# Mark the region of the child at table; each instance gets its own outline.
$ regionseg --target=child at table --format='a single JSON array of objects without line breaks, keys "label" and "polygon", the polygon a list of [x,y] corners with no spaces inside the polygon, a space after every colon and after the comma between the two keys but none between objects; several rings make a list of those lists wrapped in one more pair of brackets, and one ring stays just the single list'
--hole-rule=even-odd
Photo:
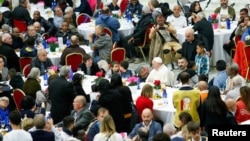
[{"label": "child at table", "polygon": [[111,78],[112,75],[116,73],[120,74],[119,69],[119,63],[116,61],[114,61],[110,63],[110,68],[106,74],[105,77],[107,78]]},{"label": "child at table", "polygon": [[197,53],[195,57],[196,69],[196,71],[199,77],[206,77],[206,79],[204,80],[208,81],[208,77],[210,62],[208,55],[206,53],[205,44],[203,42],[199,42],[197,45],[196,51]]},{"label": "child at table", "polygon": [[126,60],[120,62],[120,67],[121,77],[123,78],[127,78],[132,76],[133,75],[131,70],[128,69],[129,65],[128,61],[124,61]]}]

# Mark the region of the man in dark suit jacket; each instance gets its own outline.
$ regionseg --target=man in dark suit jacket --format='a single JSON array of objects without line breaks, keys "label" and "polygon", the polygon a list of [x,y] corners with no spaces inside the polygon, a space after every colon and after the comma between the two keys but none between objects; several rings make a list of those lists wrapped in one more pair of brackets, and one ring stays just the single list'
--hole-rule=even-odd
[{"label": "man in dark suit jacket", "polygon": [[69,78],[70,74],[70,67],[68,66],[62,66],[60,69],[60,77],[58,77],[54,79],[50,82],[49,89],[49,98],[51,101],[51,116],[55,124],[60,122],[61,121],[62,121],[65,116],[70,115],[72,108],[73,99],[74,99],[76,95],[72,84],[68,81],[66,80]]},{"label": "man in dark suit jacket", "polygon": [[126,50],[126,57],[127,57],[130,59],[127,61],[132,62],[134,61],[134,56],[136,59],[136,63],[138,63],[140,62],[139,58],[139,54],[136,51],[135,45],[136,46],[137,46],[144,41],[144,36],[145,38],[146,31],[148,27],[153,21],[151,12],[149,8],[150,7],[144,6],[142,10],[143,14],[143,15],[137,24],[133,33],[133,34],[123,38],[122,41],[122,48],[123,46]]},{"label": "man in dark suit jacket", "polygon": [[35,131],[31,131],[30,133],[32,137],[33,141],[55,141],[55,136],[53,132],[51,132],[44,130],[44,128],[46,124],[45,118],[43,114],[39,114],[35,116],[34,119],[34,125],[36,128],[36,130]]},{"label": "man in dark suit jacket", "polygon": [[7,59],[7,67],[8,69],[15,68],[17,72],[20,72],[19,58],[12,47],[12,40],[13,42],[11,35],[8,33],[4,33],[2,36],[2,45],[0,47],[0,54],[4,55]]},{"label": "man in dark suit jacket", "polygon": [[27,9],[26,9],[28,5],[28,0],[19,0],[19,6],[15,7],[14,11],[13,9],[13,15],[12,13],[13,19],[20,19],[25,21],[28,25],[31,24],[32,19],[31,18],[29,13]]},{"label": "man in dark suit jacket", "polygon": [[90,75],[94,75],[101,70],[99,69],[98,64],[94,63],[90,55],[86,54],[87,55],[84,55],[83,59],[83,63],[78,67],[85,73],[83,74]]}]

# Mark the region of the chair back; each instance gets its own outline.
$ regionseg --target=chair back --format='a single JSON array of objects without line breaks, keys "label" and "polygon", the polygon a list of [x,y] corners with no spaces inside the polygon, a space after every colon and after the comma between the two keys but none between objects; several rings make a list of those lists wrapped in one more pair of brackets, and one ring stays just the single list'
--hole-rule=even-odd
[{"label": "chair back", "polygon": [[30,64],[27,64],[23,69],[23,74],[26,79],[27,77],[30,72],[31,68],[30,69]]},{"label": "chair back", "polygon": [[27,30],[27,26],[28,26],[26,22],[26,21],[18,19],[13,19],[13,27],[17,27],[21,33],[25,33]]},{"label": "chair back", "polygon": [[26,65],[31,64],[32,58],[33,57],[21,57],[20,56],[19,61],[21,72],[23,70]]},{"label": "chair back", "polygon": [[104,27],[104,32],[110,36],[112,39],[112,32],[108,27]]},{"label": "chair back", "polygon": [[235,35],[235,38],[234,36],[233,40],[236,48],[238,41],[242,40],[241,39],[241,36],[237,35]]},{"label": "chair back", "polygon": [[111,54],[111,63],[113,61],[117,61],[119,63],[124,60],[125,60],[126,52],[127,51],[123,48],[114,48],[116,49],[112,49]]},{"label": "chair back", "polygon": [[243,50],[246,61],[247,69],[247,73],[245,79],[248,80],[249,71],[250,67],[249,69],[250,65],[250,54],[249,56],[250,52],[250,45],[245,45],[244,48],[244,52]]},{"label": "chair back", "polygon": [[83,55],[80,53],[71,53],[67,55],[65,59],[66,65],[71,66],[72,71],[75,72],[77,71],[77,69],[82,62],[83,60]]},{"label": "chair back", "polygon": [[91,22],[91,17],[89,15],[85,13],[83,13],[79,14],[76,18],[76,22],[78,26],[79,25],[82,23],[86,23]]},{"label": "chair back", "polygon": [[129,0],[122,0],[120,4],[120,9],[121,13],[124,13],[128,4],[129,4]]},{"label": "chair back", "polygon": [[41,35],[43,39],[47,40],[50,36],[46,33],[44,33]]},{"label": "chair back", "polygon": [[149,35],[150,31],[154,24],[150,24],[147,29],[144,37],[144,41],[137,46],[139,47],[143,47],[149,44],[150,44],[151,40],[150,41]]},{"label": "chair back", "polygon": [[21,103],[22,99],[26,96],[24,92],[20,89],[14,89],[13,92],[13,99],[15,103],[16,107],[19,112],[21,111]]}]

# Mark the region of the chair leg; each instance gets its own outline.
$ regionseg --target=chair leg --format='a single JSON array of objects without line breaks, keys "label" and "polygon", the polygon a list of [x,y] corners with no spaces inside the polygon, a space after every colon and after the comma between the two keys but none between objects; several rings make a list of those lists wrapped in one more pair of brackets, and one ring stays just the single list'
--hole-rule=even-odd
[{"label": "chair leg", "polygon": [[144,49],[139,47],[139,49],[142,55],[145,62],[147,63],[147,61],[145,55],[143,51],[143,50]]},{"label": "chair leg", "polygon": [[246,82],[250,81],[248,80],[249,70],[250,68],[248,67],[245,79],[246,79]]}]

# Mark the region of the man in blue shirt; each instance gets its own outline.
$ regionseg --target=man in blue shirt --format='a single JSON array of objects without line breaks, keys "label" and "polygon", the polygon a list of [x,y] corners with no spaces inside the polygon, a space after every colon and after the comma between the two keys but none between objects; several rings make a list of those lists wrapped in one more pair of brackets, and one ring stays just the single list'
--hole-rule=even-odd
[{"label": "man in blue shirt", "polygon": [[216,76],[214,78],[213,82],[213,86],[216,86],[220,88],[225,88],[226,86],[226,80],[228,76],[226,72],[226,62],[223,60],[218,60],[216,63],[216,69],[218,72]]}]

